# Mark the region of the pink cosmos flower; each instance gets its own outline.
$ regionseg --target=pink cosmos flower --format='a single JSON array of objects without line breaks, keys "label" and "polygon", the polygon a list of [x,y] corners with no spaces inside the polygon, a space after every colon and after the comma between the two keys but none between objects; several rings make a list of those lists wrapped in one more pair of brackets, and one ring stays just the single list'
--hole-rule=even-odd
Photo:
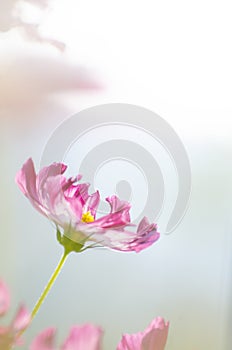
[{"label": "pink cosmos flower", "polygon": [[[0,326],[0,350],[6,350],[10,349],[14,345],[21,345],[20,333],[26,329],[30,322],[30,314],[24,306],[21,306],[17,312],[15,317],[9,326]],[[8,311],[10,302],[10,297],[8,289],[6,285],[0,280],[0,316],[2,316]]]},{"label": "pink cosmos flower", "polygon": [[[168,334],[169,324],[159,317],[154,319],[145,331],[140,333],[129,335],[124,335],[121,341],[117,346],[117,350],[164,350]],[[59,349],[62,350],[101,350],[102,336],[103,333],[101,328],[88,324],[81,326],[75,326],[72,328],[68,337]],[[58,349],[54,346],[55,336],[55,328],[48,328],[42,332],[35,338],[30,347],[30,350],[53,350]]]},{"label": "pink cosmos flower", "polygon": [[[145,216],[138,225],[136,233],[125,229],[128,226],[132,226],[129,213],[130,205],[128,202],[121,200],[116,196],[107,197],[106,200],[110,206],[110,213],[98,219],[96,214],[100,198],[98,191],[90,195],[88,191],[89,184],[85,183],[77,183],[81,179],[80,175],[68,179],[63,175],[67,166],[61,163],[54,163],[49,166],[43,168],[36,174],[32,159],[28,159],[16,176],[16,182],[21,190],[31,203],[37,210],[55,223],[58,230],[58,240],[62,244],[69,250],[82,251],[91,245],[84,248],[85,242],[95,242],[92,244],[98,244],[122,251],[132,251],[139,252],[152,244],[159,239],[160,234],[157,231],[157,225],[149,222]],[[61,237],[60,229],[64,232]],[[70,243],[74,242],[75,246]]]},{"label": "pink cosmos flower", "polygon": [[[71,329],[69,334],[67,338],[63,344],[60,348],[60,350],[101,350],[101,346],[102,328],[94,326],[90,324],[87,324],[82,326],[75,326]],[[55,328],[48,328],[42,332],[35,338],[30,347],[30,350],[54,350],[58,349],[54,346],[55,338]]]},{"label": "pink cosmos flower", "polygon": [[169,323],[164,321],[164,319],[160,317],[156,317],[151,323],[144,332],[140,332],[132,335],[126,334],[123,336],[121,341],[118,345],[117,350],[164,350],[168,335]]}]

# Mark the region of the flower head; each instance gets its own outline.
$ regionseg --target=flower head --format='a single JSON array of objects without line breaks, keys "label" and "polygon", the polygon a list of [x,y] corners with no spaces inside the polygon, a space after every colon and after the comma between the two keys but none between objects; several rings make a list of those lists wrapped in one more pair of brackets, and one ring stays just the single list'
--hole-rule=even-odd
[{"label": "flower head", "polygon": [[[21,345],[20,333],[26,329],[30,322],[30,315],[26,308],[22,305],[18,310],[13,320],[9,326],[0,326],[0,350],[6,350],[10,349],[14,345]],[[0,316],[4,315],[8,310],[10,302],[10,297],[8,289],[6,285],[0,280]]]},{"label": "flower head", "polygon": [[[106,200],[109,204],[110,208],[110,213],[97,219],[97,210],[100,200],[100,196],[98,191],[90,195],[88,192],[89,184],[85,183],[79,183],[81,175],[68,179],[63,175],[68,166],[61,163],[54,163],[47,167],[42,168],[38,174],[36,174],[32,159],[28,159],[16,176],[16,182],[21,190],[31,203],[37,210],[55,223],[57,227],[58,237],[59,242],[64,245],[67,250],[82,251],[91,245],[86,246],[86,242],[93,242],[92,246],[98,244],[122,251],[132,251],[139,252],[154,243],[160,236],[157,230],[157,225],[153,223],[150,224],[146,216],[142,219],[137,228],[136,233],[125,229],[127,226],[132,226],[129,213],[130,209],[130,205],[128,202],[121,200],[116,196],[107,197]],[[60,233],[61,228],[63,235]]]},{"label": "flower head", "polygon": [[140,332],[132,335],[127,334],[123,335],[121,342],[118,345],[117,350],[164,350],[167,339],[168,333],[169,323],[164,321],[164,319],[160,317],[156,317],[151,323],[144,332]]}]

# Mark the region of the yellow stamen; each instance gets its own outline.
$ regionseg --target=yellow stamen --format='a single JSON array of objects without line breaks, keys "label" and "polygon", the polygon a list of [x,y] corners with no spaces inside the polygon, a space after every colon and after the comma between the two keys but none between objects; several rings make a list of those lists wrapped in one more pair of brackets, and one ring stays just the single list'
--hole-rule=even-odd
[{"label": "yellow stamen", "polygon": [[94,220],[94,216],[92,216],[90,211],[88,211],[82,214],[82,218],[81,221],[87,223],[93,222]]}]

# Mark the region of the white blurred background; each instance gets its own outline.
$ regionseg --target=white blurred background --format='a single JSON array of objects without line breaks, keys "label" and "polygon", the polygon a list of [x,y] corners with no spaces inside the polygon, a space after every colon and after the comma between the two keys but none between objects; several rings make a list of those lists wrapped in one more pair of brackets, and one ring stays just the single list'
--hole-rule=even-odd
[{"label": "white blurred background", "polygon": [[59,340],[63,339],[71,324],[91,322],[101,325],[105,330],[104,345],[107,350],[114,349],[123,332],[134,332],[144,329],[153,317],[160,315],[171,321],[167,350],[227,350],[231,349],[231,209],[231,149],[232,79],[231,16],[232,6],[229,1],[148,1],[64,0],[47,2],[35,1],[8,1],[0,3],[0,110],[1,174],[0,181],[1,199],[0,203],[1,215],[0,274],[10,286],[12,291],[12,312],[22,300],[32,308],[54,268],[62,252],[55,238],[55,233],[51,225],[33,209],[14,184],[14,175],[28,157],[32,156],[38,166],[45,145],[52,132],[62,121],[84,108],[104,103],[121,102],[140,105],[158,113],[176,130],[186,147],[192,167],[192,194],[189,209],[179,227],[169,236],[165,236],[155,245],[138,255],[97,250],[70,257],[50,294],[27,333],[27,342],[45,327],[53,325],[59,329]]}]

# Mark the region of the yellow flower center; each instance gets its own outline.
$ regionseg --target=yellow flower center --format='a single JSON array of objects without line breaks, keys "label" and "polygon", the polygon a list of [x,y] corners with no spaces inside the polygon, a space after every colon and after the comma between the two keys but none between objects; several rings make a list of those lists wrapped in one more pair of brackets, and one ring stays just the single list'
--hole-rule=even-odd
[{"label": "yellow flower center", "polygon": [[94,217],[92,216],[90,211],[88,211],[82,214],[82,216],[81,221],[87,223],[93,222],[94,221]]}]

